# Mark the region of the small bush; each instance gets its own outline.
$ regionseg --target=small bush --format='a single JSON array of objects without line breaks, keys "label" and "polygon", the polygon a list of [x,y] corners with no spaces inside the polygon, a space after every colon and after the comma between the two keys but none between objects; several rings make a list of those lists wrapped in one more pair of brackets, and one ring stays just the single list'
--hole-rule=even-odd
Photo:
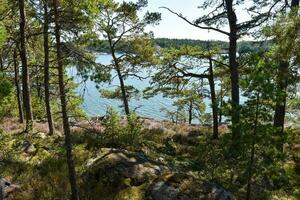
[{"label": "small bush", "polygon": [[127,117],[127,121],[123,122],[119,114],[115,111],[111,109],[107,110],[107,115],[105,119],[103,124],[104,124],[105,129],[100,139],[101,139],[102,146],[109,147],[123,148],[134,147],[140,147],[142,140],[141,134],[142,130],[142,125],[138,118],[136,114],[134,113]]},{"label": "small bush", "polygon": [[13,102],[13,87],[11,83],[8,79],[6,75],[2,73],[0,73],[0,120],[4,119],[3,118],[8,116],[12,111],[14,107],[13,104],[14,100]]},{"label": "small bush", "polygon": [[145,139],[148,141],[152,141],[158,143],[163,143],[163,142],[165,138],[165,130],[163,128],[157,127],[159,128],[145,129],[143,130],[143,134]]}]

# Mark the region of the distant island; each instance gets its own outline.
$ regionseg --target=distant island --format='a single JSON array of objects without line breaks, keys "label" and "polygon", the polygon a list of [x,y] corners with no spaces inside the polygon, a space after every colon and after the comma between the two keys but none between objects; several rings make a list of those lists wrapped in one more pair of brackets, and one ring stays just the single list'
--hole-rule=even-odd
[{"label": "distant island", "polygon": [[[207,50],[208,49],[216,46],[221,49],[228,49],[229,47],[229,42],[216,40],[203,40],[185,39],[163,38],[153,38],[153,43],[159,48],[175,48],[177,49],[183,46],[200,47],[201,47]],[[270,48],[271,43],[270,39],[265,41],[242,41],[238,42],[238,51],[239,53],[248,52],[257,52],[257,51]],[[94,51],[101,52],[110,53],[109,45],[107,41],[108,40],[94,40],[89,42],[89,48],[93,50]],[[125,48],[129,45],[124,42],[123,42],[119,44],[121,50]]]}]

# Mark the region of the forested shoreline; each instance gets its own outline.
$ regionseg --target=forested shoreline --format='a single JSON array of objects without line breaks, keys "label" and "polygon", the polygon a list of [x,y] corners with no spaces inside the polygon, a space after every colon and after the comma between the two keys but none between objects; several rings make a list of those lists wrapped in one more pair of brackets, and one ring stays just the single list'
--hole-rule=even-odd
[{"label": "forested shoreline", "polygon": [[[208,50],[209,46],[217,46],[221,48],[222,49],[228,49],[229,45],[229,43],[225,41],[207,41],[203,40],[185,39],[160,38],[153,38],[153,42],[156,46],[158,48],[179,48],[183,46],[186,46],[201,47]],[[268,49],[271,45],[272,41],[241,41],[239,42],[238,43],[238,52],[242,53],[246,51],[248,52],[252,51],[254,52],[259,50],[260,49]],[[103,40],[98,40],[100,41],[92,41],[89,45],[89,49],[97,52],[110,53],[110,50],[108,46],[107,41]],[[124,42],[123,44],[121,44],[122,48],[123,48],[128,45]]]},{"label": "forested shoreline", "polygon": [[[299,94],[300,30],[299,0],[273,1],[204,0],[199,2],[199,16],[193,20],[174,9],[163,5],[160,10],[173,16],[174,23],[181,21],[198,30],[217,33],[225,37],[227,41],[157,38],[148,28],[157,29],[165,14],[148,10],[148,0],[127,1],[111,0],[0,0],[0,200],[62,199],[113,200],[218,200],[243,199],[247,200],[274,199],[288,199],[295,200],[300,198],[300,98]],[[105,116],[89,118],[82,108],[83,96],[88,89],[84,87],[82,95],[78,93],[78,84],[85,85],[89,80],[95,83],[99,97],[121,102],[121,113],[108,107]],[[131,101],[151,98],[157,95],[174,100],[171,106],[177,109],[166,108],[159,110],[169,118],[163,121],[139,117],[136,108],[131,106]],[[111,55],[111,63],[97,62],[97,55],[100,51]],[[130,84],[131,79],[150,82],[147,88],[139,89],[139,85]],[[67,74],[70,68],[76,68],[77,75]],[[241,9],[247,17],[240,16]],[[194,119],[200,123],[193,124]]]}]

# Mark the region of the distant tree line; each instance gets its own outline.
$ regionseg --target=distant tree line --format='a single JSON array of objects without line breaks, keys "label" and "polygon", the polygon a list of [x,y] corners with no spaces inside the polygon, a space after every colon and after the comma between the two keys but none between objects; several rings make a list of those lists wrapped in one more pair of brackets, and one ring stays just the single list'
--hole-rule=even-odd
[{"label": "distant tree line", "polygon": [[[228,49],[229,47],[229,43],[225,41],[216,41],[204,40],[184,39],[180,39],[160,38],[154,38],[152,39],[157,48],[175,48],[177,49],[183,46],[197,47],[201,47],[205,49],[209,49],[212,46],[217,46],[221,48],[222,49]],[[272,42],[271,40],[269,41],[249,41],[245,40],[247,41],[242,41],[238,42],[238,52],[240,53],[251,52],[256,52],[261,49],[267,49],[271,46]],[[99,52],[109,53],[110,51],[109,46],[107,41],[103,40],[98,40],[96,39],[89,42],[89,49],[92,50]],[[120,42],[119,47],[120,45],[119,51],[126,49],[126,47],[129,45],[124,42]]]}]

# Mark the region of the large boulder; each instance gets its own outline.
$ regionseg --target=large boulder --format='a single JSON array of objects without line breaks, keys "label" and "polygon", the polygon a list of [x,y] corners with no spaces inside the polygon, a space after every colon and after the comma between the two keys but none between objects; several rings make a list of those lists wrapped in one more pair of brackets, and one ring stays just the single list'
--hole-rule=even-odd
[{"label": "large boulder", "polygon": [[231,200],[231,193],[216,184],[211,184],[198,179],[191,175],[183,173],[172,173],[170,169],[159,162],[150,159],[142,153],[131,152],[125,150],[104,148],[100,151],[98,156],[97,156],[87,161],[86,169],[82,176],[84,193],[88,199],[103,199],[126,200],[205,200]]},{"label": "large boulder", "polygon": [[169,169],[160,163],[152,160],[142,153],[131,152],[126,150],[105,148],[100,151],[99,155],[87,161],[87,168],[83,176],[85,192],[88,192],[90,199],[97,199],[92,195],[96,193],[103,195],[107,194],[112,193],[116,194],[127,188],[141,186],[141,185],[149,183],[157,177],[164,172]]},{"label": "large boulder", "polygon": [[206,183],[202,181],[196,179],[191,175],[176,173],[168,173],[156,179],[150,186],[146,195],[149,200],[228,200],[232,199],[231,193],[227,191],[223,188],[215,184]]}]

